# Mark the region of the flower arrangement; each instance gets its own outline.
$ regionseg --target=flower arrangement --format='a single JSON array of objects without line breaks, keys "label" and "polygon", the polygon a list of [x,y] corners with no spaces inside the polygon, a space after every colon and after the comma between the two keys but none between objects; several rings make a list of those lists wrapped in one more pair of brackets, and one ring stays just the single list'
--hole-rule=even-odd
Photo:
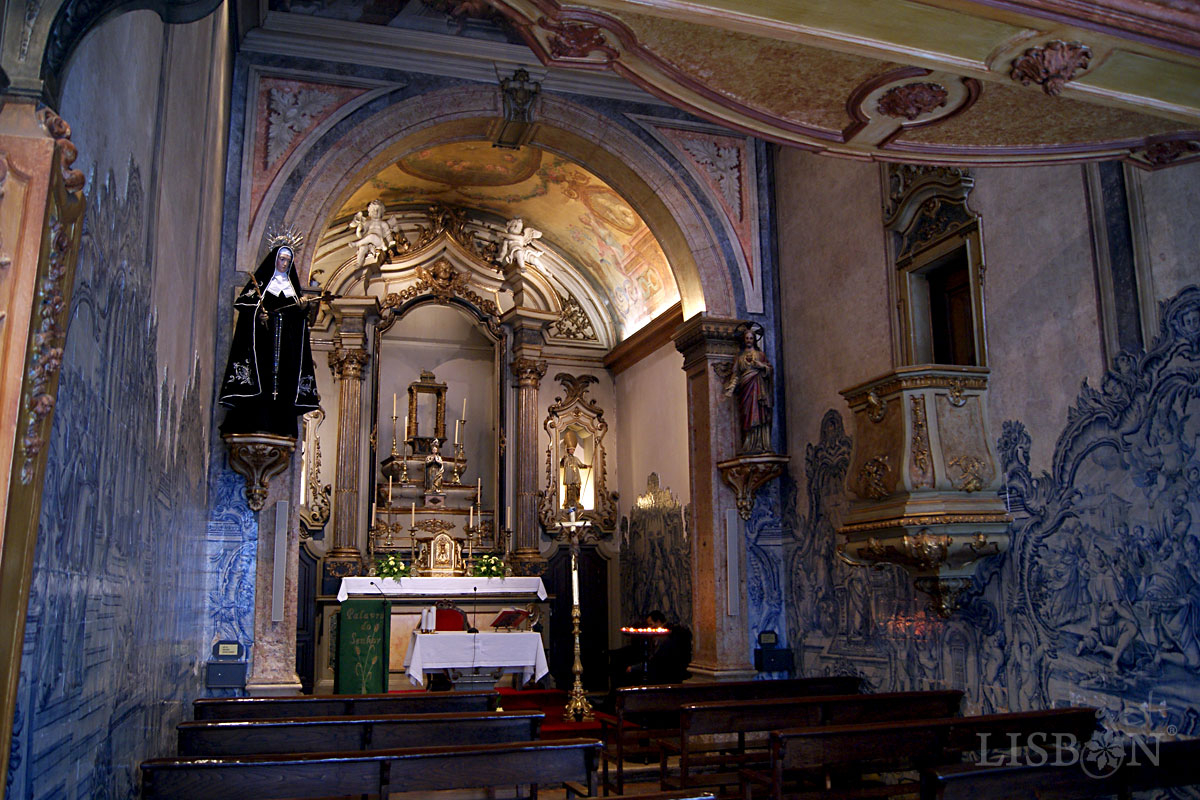
[{"label": "flower arrangement", "polygon": [[411,567],[403,562],[395,553],[377,559],[375,563],[376,571],[379,576],[385,578],[397,578],[410,576],[411,572]]},{"label": "flower arrangement", "polygon": [[471,576],[476,577],[503,577],[505,573],[505,565],[499,556],[488,554],[482,554],[477,557],[475,561],[471,566]]}]

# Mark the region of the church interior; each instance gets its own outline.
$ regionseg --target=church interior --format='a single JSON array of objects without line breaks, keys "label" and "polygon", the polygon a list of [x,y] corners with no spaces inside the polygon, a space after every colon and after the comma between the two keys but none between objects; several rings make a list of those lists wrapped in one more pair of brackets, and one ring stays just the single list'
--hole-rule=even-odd
[{"label": "church interior", "polygon": [[[177,725],[192,720],[196,699],[347,693],[352,668],[374,670],[356,692],[413,690],[419,634],[450,608],[472,629],[500,630],[504,610],[538,653],[506,686],[529,680],[610,711],[614,653],[627,651],[651,610],[690,636],[687,681],[852,680],[867,693],[960,691],[963,715],[1091,707],[1105,741],[1200,739],[1200,7],[1157,0],[872,0],[771,3],[719,0],[6,0],[0,37],[0,406],[5,500],[0,546],[0,798],[141,797],[143,761],[174,755]],[[384,597],[382,649],[363,659],[342,608],[377,608]],[[1196,797],[1178,786],[1150,796]]]}]

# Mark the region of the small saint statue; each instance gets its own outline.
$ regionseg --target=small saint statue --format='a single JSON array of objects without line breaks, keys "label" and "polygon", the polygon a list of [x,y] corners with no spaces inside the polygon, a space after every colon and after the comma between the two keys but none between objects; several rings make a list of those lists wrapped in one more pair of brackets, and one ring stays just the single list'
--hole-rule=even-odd
[{"label": "small saint statue", "polygon": [[726,396],[736,395],[742,439],[739,454],[757,454],[770,452],[773,401],[772,394],[772,366],[758,344],[758,332],[754,325],[747,325],[742,334],[742,348],[733,365],[724,387]]},{"label": "small saint statue", "polygon": [[563,471],[564,499],[563,510],[578,509],[582,485],[581,470],[590,468],[589,464],[583,462],[575,453],[579,443],[578,436],[575,431],[568,429],[563,436],[563,443],[566,453],[560,460],[560,466]]},{"label": "small saint statue", "polygon": [[431,440],[431,451],[425,460],[425,475],[424,488],[427,493],[443,494],[444,463],[440,453],[440,445],[436,437]]}]

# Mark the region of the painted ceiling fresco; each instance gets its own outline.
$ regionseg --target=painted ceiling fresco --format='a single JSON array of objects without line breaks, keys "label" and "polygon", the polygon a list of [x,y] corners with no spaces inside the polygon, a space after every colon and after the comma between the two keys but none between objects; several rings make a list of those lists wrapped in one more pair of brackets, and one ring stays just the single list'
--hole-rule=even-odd
[{"label": "painted ceiling fresco", "polygon": [[681,298],[665,254],[639,214],[608,185],[580,165],[534,147],[511,150],[495,148],[490,142],[461,142],[430,147],[403,157],[360,187],[340,211],[339,217],[350,217],[377,197],[391,209],[435,200],[490,212],[507,219],[520,216],[530,226],[543,232],[543,240],[584,271],[608,296],[623,339],[677,302]]}]

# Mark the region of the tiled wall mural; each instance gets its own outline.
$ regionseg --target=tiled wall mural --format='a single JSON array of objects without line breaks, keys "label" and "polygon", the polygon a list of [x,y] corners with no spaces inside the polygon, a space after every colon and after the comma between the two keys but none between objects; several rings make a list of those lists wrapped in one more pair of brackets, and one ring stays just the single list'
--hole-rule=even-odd
[{"label": "tiled wall mural", "polygon": [[788,545],[788,623],[800,670],[805,674],[853,673],[865,676],[876,690],[966,688],[971,709],[986,711],[1083,704],[1099,707],[1106,726],[1113,732],[1200,736],[1200,439],[1200,287],[1192,286],[1161,306],[1161,330],[1147,353],[1119,355],[1096,389],[1085,384],[1057,442],[1052,470],[1035,476],[1029,466],[1030,435],[1019,421],[1005,421],[999,443],[1014,520],[1010,553],[980,568],[964,609],[947,622],[929,614],[899,569],[870,570],[846,565],[834,554],[835,536],[851,443],[837,411],[825,413],[819,442],[809,445],[803,461],[808,487],[805,509],[792,509],[796,542]]},{"label": "tiled wall mural", "polygon": [[631,509],[627,525],[623,525],[620,556],[621,600],[621,625],[638,625],[651,610],[661,610],[669,621],[691,626],[692,595],[690,546],[684,523],[684,511],[669,488],[661,487],[657,473],[648,476],[646,491],[637,498]]},{"label": "tiled wall mural", "polygon": [[92,178],[50,448],[24,648],[7,796],[26,798],[121,798],[137,796],[139,761],[161,752],[200,684],[203,647],[199,637],[205,606],[203,560],[208,406],[211,389],[190,383],[178,406],[162,388],[155,367],[158,320],[152,300],[145,227],[147,205],[138,166],[131,163],[126,187]]}]

